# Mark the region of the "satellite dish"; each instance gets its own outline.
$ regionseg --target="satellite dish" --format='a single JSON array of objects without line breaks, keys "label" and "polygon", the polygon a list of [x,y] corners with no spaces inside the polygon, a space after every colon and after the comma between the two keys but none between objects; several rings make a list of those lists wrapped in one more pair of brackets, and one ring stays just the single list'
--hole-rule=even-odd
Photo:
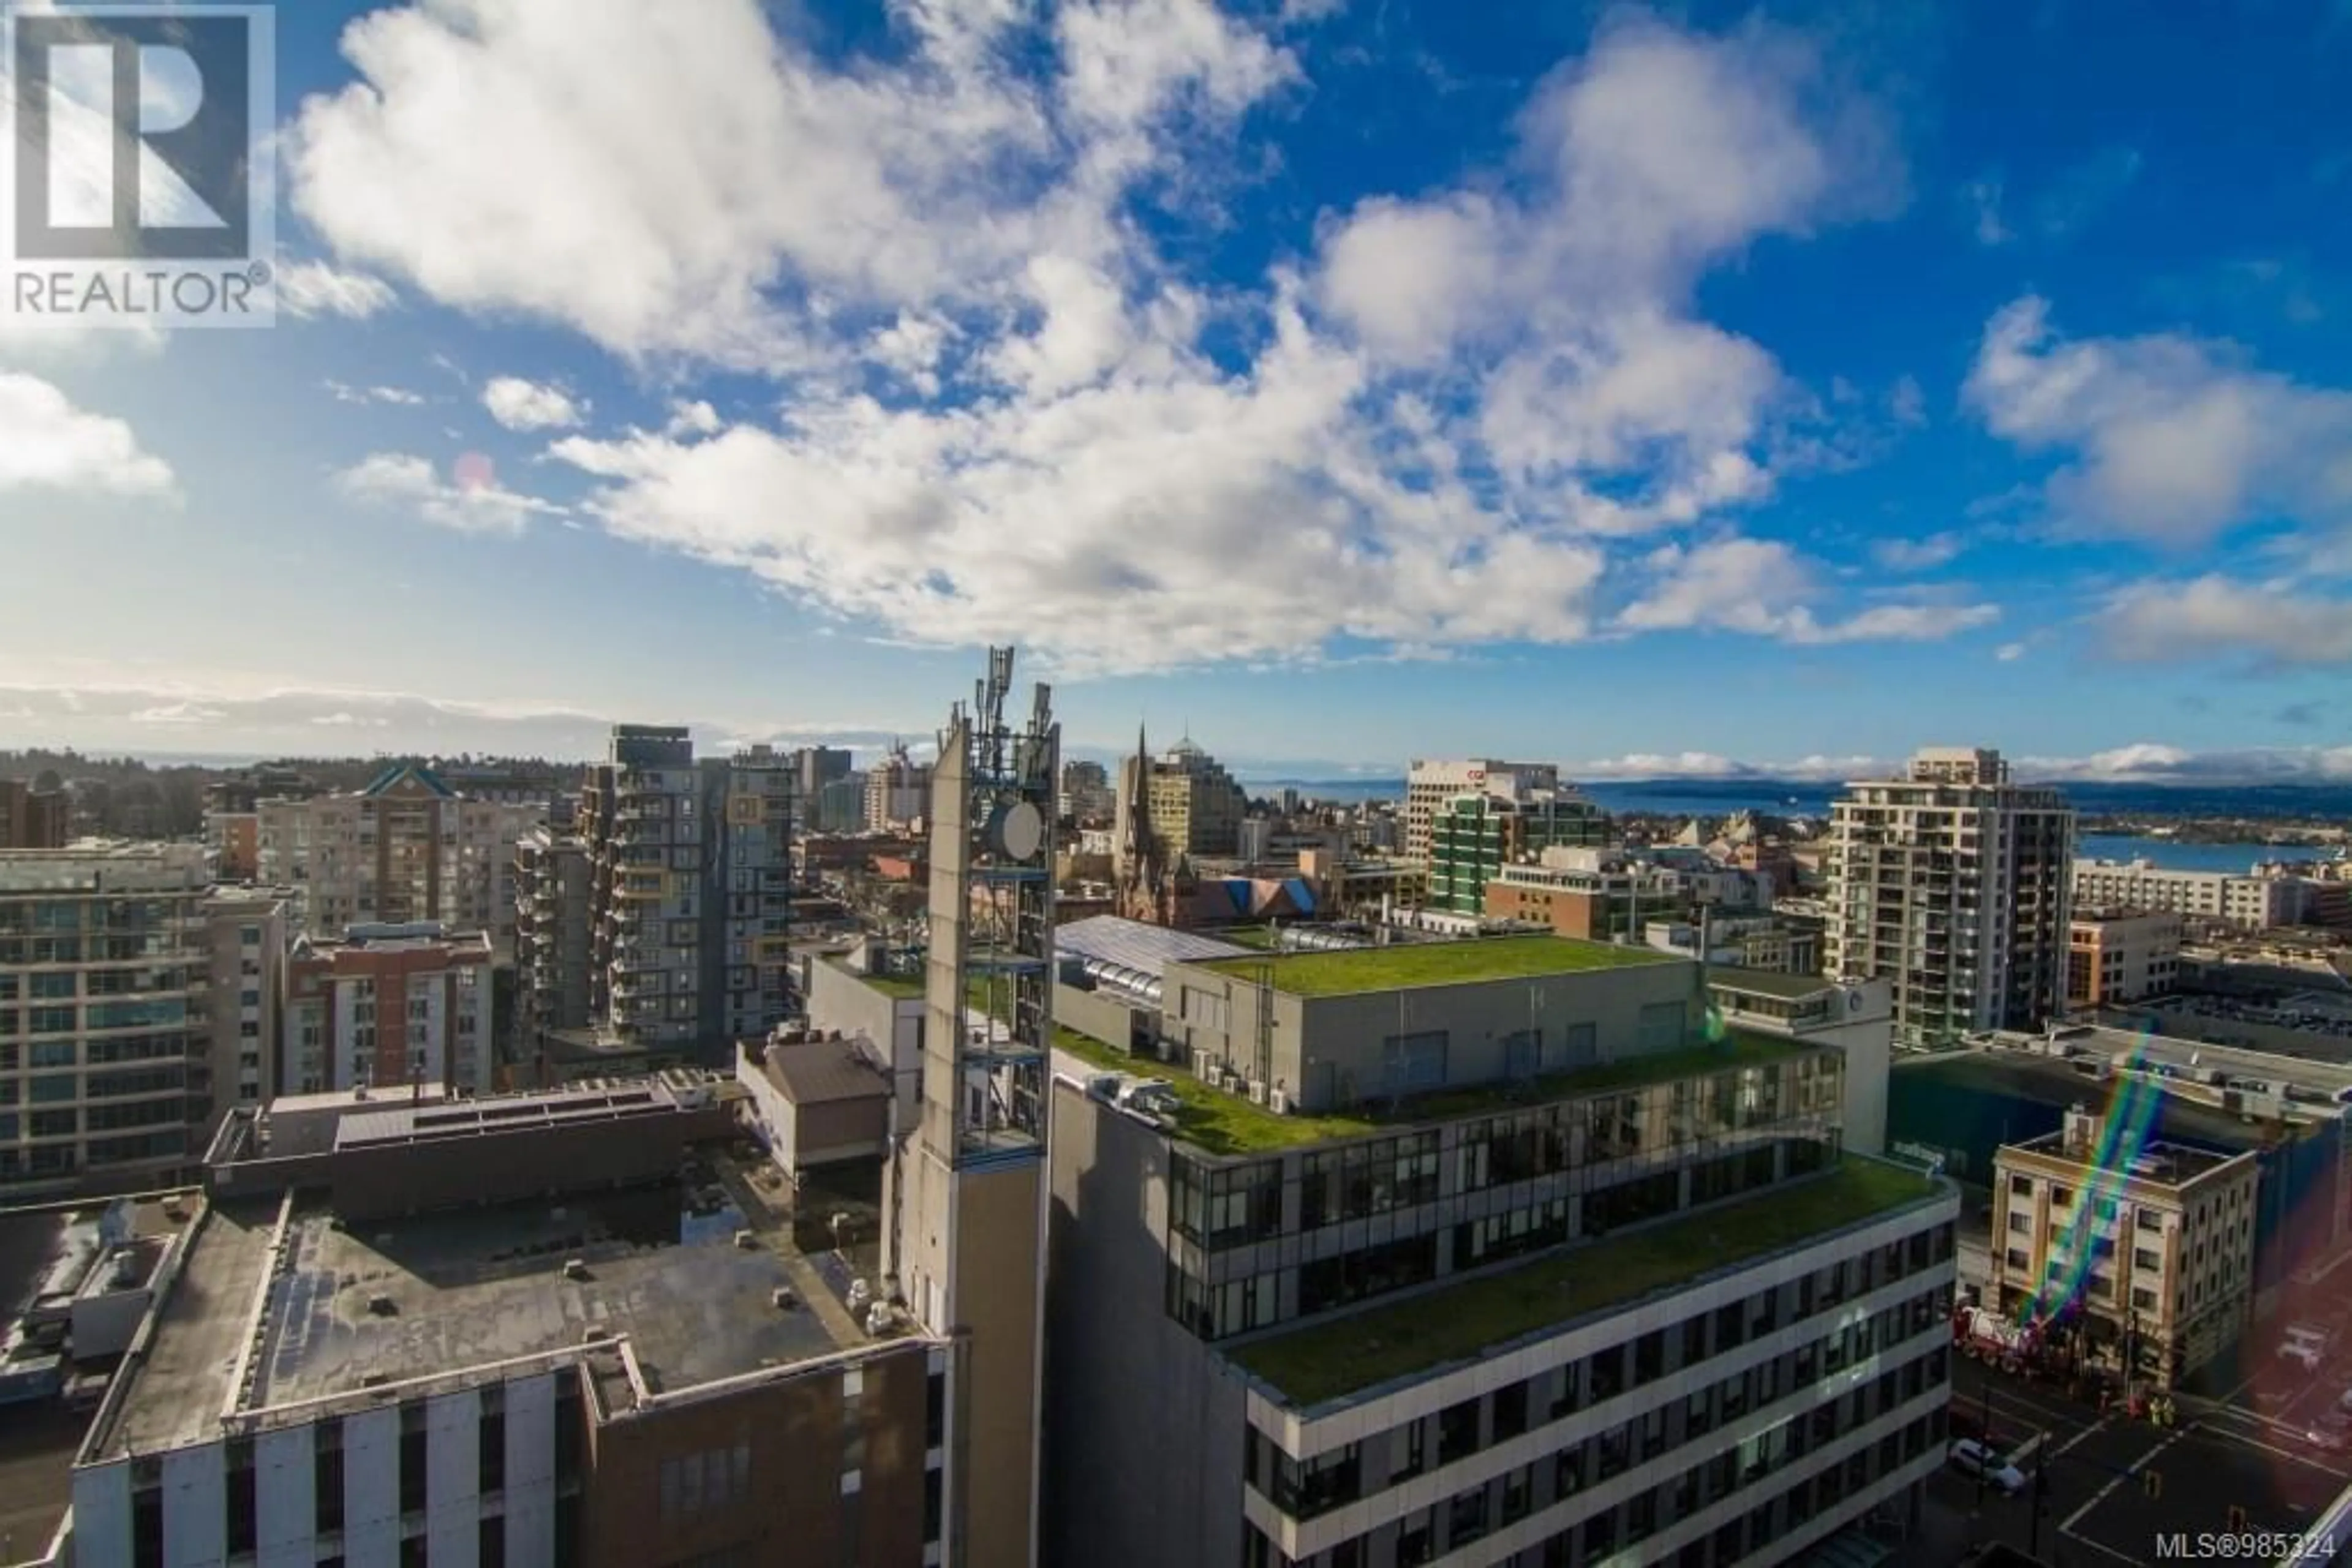
[{"label": "satellite dish", "polygon": [[991,848],[1006,858],[1023,862],[1033,860],[1042,849],[1045,833],[1044,820],[1037,807],[1028,801],[1018,801],[999,809],[992,820],[988,836]]}]

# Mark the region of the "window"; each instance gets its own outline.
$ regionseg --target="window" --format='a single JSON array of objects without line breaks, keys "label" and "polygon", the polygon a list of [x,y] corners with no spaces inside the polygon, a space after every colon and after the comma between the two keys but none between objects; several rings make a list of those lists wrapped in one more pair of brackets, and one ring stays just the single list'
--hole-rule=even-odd
[{"label": "window", "polygon": [[1522,1380],[1496,1389],[1493,1396],[1493,1441],[1498,1443],[1518,1436],[1528,1429],[1529,1403],[1528,1384]]},{"label": "window", "polygon": [[1438,1462],[1443,1466],[1476,1452],[1479,1447],[1479,1403],[1474,1398],[1460,1402],[1442,1411],[1439,1416],[1440,1432]]}]

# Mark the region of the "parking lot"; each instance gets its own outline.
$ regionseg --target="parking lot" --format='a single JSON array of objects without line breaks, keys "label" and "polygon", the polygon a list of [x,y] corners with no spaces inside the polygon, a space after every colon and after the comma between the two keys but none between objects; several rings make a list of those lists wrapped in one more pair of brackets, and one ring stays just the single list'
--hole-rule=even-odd
[{"label": "parking lot", "polygon": [[[2182,1401],[2177,1426],[2167,1428],[2075,1403],[2053,1384],[2028,1382],[1962,1359],[1955,1364],[1954,1415],[1990,1420],[1996,1440],[2029,1480],[2024,1492],[2011,1498],[1948,1467],[1930,1483],[1922,1563],[1954,1563],[1973,1545],[2000,1542],[2060,1564],[2151,1563],[2158,1559],[2158,1541],[2174,1532],[2294,1531],[2309,1527],[2352,1481],[2352,1453],[2323,1449],[2305,1436],[2339,1391],[2336,1381],[2298,1377],[2289,1398],[2263,1412],[2251,1387],[2233,1391],[2225,1402]],[[2033,1478],[2043,1466],[2040,1510]]]}]

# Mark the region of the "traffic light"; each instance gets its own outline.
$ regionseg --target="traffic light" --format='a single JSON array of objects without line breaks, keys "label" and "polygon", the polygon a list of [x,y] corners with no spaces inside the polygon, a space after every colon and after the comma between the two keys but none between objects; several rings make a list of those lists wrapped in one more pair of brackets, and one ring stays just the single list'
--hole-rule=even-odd
[{"label": "traffic light", "polygon": [[2145,1495],[2151,1500],[2160,1499],[2162,1492],[2162,1477],[2160,1472],[2152,1469],[2142,1472],[2142,1483]]},{"label": "traffic light", "polygon": [[2249,1514],[2247,1509],[2242,1506],[2231,1505],[2228,1510],[2228,1528],[2231,1533],[2242,1533],[2247,1531],[2249,1524]]}]

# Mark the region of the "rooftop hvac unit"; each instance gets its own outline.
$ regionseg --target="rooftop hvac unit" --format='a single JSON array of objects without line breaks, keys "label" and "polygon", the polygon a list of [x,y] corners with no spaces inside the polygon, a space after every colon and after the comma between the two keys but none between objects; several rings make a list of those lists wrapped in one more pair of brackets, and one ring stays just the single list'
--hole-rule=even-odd
[{"label": "rooftop hvac unit", "polygon": [[1291,1098],[1286,1090],[1277,1088],[1269,1091],[1266,1102],[1270,1110],[1276,1115],[1287,1115],[1291,1109]]},{"label": "rooftop hvac unit", "polygon": [[735,1231],[732,1242],[736,1247],[742,1250],[754,1250],[757,1246],[757,1237],[754,1231],[747,1228]]},{"label": "rooftop hvac unit", "polygon": [[588,1278],[587,1264],[583,1258],[572,1258],[565,1260],[562,1267],[562,1273],[563,1278],[570,1280],[583,1280]]},{"label": "rooftop hvac unit", "polygon": [[1265,1105],[1267,1100],[1267,1085],[1262,1080],[1251,1079],[1246,1082],[1247,1096],[1255,1104]]},{"label": "rooftop hvac unit", "polygon": [[797,1298],[793,1290],[788,1287],[777,1287],[771,1293],[772,1304],[779,1310],[792,1310],[797,1306]]}]

